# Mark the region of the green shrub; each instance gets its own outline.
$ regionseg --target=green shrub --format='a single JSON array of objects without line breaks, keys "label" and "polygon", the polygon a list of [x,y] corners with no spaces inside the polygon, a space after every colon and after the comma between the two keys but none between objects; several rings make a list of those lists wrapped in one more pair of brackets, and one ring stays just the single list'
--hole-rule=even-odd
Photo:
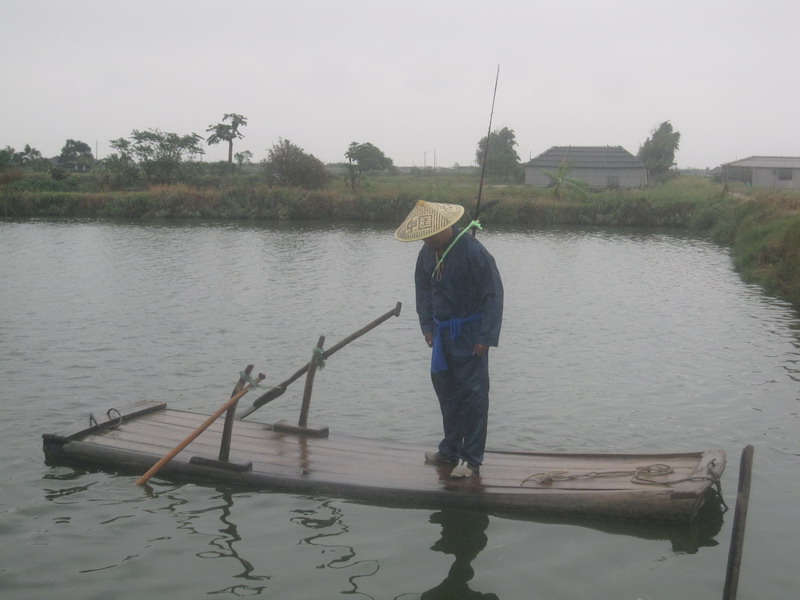
[{"label": "green shrub", "polygon": [[39,173],[29,174],[24,177],[10,183],[5,186],[8,190],[23,192],[58,192],[75,191],[77,188],[77,182],[74,178],[61,169],[63,172],[63,177],[52,177],[48,175]]}]

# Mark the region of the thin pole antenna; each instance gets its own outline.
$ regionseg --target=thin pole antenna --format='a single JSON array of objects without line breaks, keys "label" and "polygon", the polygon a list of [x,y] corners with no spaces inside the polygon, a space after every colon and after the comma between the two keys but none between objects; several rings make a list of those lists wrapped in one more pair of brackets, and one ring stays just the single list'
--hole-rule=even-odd
[{"label": "thin pole antenna", "polygon": [[[498,64],[491,108],[488,130],[486,140],[486,145],[484,150],[479,187],[474,214],[473,220],[477,220],[480,213],[480,207],[488,155],[492,124],[497,88],[499,79],[500,65]],[[472,228],[472,235],[475,236],[477,228]]]}]

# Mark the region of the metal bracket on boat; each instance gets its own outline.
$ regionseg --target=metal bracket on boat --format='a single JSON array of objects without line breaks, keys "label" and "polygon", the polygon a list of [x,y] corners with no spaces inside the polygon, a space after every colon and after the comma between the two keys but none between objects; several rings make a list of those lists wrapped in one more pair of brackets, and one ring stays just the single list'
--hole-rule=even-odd
[{"label": "metal bracket on boat", "polygon": [[326,426],[310,427],[307,422],[315,374],[318,368],[322,368],[325,354],[322,349],[325,341],[325,336],[320,336],[317,345],[313,350],[306,377],[305,386],[300,416],[296,426],[284,420],[279,421],[272,426],[274,431],[307,435],[318,437],[327,437],[330,429]]},{"label": "metal bracket on boat", "polygon": [[122,423],[123,419],[122,415],[118,409],[110,408],[106,413],[108,421],[102,424],[98,422],[93,413],[89,414],[90,427],[99,427],[108,429],[112,429],[118,427]]}]

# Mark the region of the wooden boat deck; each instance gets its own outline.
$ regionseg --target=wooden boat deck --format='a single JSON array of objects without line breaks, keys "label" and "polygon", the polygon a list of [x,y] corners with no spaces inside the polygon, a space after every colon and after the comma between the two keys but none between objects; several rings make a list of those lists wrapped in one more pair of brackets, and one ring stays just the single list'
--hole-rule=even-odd
[{"label": "wooden boat deck", "polygon": [[[664,454],[556,454],[488,451],[480,475],[464,480],[448,479],[449,469],[424,464],[424,449],[419,445],[340,435],[317,437],[274,430],[272,425],[235,419],[230,454],[231,469],[216,464],[224,421],[218,420],[161,470],[157,477],[210,481],[267,490],[337,496],[381,504],[396,505],[471,507],[540,515],[558,515],[688,522],[698,513],[708,490],[724,471],[726,457],[722,451]],[[128,410],[116,428],[112,420],[70,435],[44,434],[44,449],[48,464],[63,464],[142,474],[204,422],[208,415],[165,408],[166,404],[146,403]],[[638,468],[658,464],[670,466],[671,473],[646,477],[659,484],[636,483],[632,479]],[[546,473],[557,475],[553,481],[538,482],[533,476]],[[235,468],[252,462],[250,470]],[[210,463],[191,458],[212,459]]]}]

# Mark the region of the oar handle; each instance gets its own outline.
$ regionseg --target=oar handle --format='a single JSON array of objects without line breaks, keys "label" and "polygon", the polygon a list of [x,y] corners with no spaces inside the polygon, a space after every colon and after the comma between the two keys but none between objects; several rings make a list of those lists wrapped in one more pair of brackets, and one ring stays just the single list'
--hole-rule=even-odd
[{"label": "oar handle", "polygon": [[[298,370],[289,378],[276,386],[272,387],[253,402],[252,406],[242,411],[237,414],[237,419],[243,419],[265,404],[275,399],[284,393],[289,385],[308,372],[312,362],[309,362]],[[401,311],[402,306],[402,302],[397,302],[394,308],[379,317],[370,323],[323,352],[322,358],[327,358],[356,339],[362,336],[393,316],[399,316]]]},{"label": "oar handle", "polygon": [[265,378],[265,374],[259,374],[255,384],[248,385],[239,392],[231,397],[227,402],[214,413],[208,417],[204,423],[196,429],[179,444],[158,461],[142,476],[136,481],[136,485],[142,485],[155,475],[165,465],[184,449],[205,430],[230,407],[234,405],[238,400],[246,394],[256,385]]},{"label": "oar handle", "polygon": [[[324,358],[327,358],[356,339],[362,336],[393,316],[399,316],[401,311],[402,306],[402,302],[397,302],[395,307],[370,323],[361,329],[355,332],[343,340],[331,347],[323,353]],[[310,366],[310,362],[309,365],[306,365],[306,369]]]}]

